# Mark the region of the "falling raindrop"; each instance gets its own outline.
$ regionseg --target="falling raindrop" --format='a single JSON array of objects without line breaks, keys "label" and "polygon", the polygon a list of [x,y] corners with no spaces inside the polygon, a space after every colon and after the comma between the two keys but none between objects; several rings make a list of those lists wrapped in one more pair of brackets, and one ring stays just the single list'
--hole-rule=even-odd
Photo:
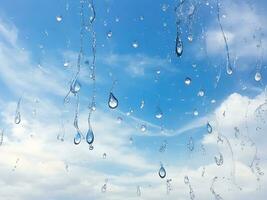
[{"label": "falling raindrop", "polygon": [[175,52],[176,50],[176,54],[179,58],[182,54],[183,52],[183,44],[181,39],[178,35],[176,38],[176,47]]},{"label": "falling raindrop", "polygon": [[255,81],[259,82],[261,79],[262,78],[260,72],[256,72],[255,75],[254,80],[255,78]]},{"label": "falling raindrop", "polygon": [[217,165],[220,166],[223,164],[223,157],[221,153],[220,152],[220,157],[218,158],[215,156],[214,158]]},{"label": "falling raindrop", "polygon": [[162,164],[161,165],[161,166],[158,173],[160,177],[161,178],[165,178],[166,176],[166,171]]},{"label": "falling raindrop", "polygon": [[148,129],[147,128],[145,124],[142,124],[140,128],[141,131],[144,132]]},{"label": "falling raindrop", "polygon": [[190,85],[192,81],[191,79],[192,78],[186,77],[184,81],[184,82],[186,85]]},{"label": "falling raindrop", "polygon": [[91,127],[88,129],[88,131],[86,135],[86,140],[89,145],[92,145],[94,141],[94,134]]},{"label": "falling raindrop", "polygon": [[208,133],[212,133],[213,129],[212,131],[212,127],[209,122],[208,122],[206,126],[207,130]]},{"label": "falling raindrop", "polygon": [[114,93],[110,92],[108,104],[109,108],[113,109],[117,108],[118,104],[118,100],[117,99],[113,94]]},{"label": "falling raindrop", "polygon": [[81,89],[81,85],[78,80],[73,80],[71,86],[70,85],[70,90],[73,94],[77,94],[80,90]]},{"label": "falling raindrop", "polygon": [[132,44],[133,49],[134,48],[138,48],[139,46],[140,45],[136,42],[138,41],[134,41]]},{"label": "falling raindrop", "polygon": [[161,119],[163,115],[163,113],[161,109],[159,108],[161,107],[157,107],[156,114],[155,112],[155,116],[157,119]]},{"label": "falling raindrop", "polygon": [[61,17],[63,16],[60,15],[56,16],[56,18],[57,22],[61,22],[63,18]]},{"label": "falling raindrop", "polygon": [[74,144],[77,145],[81,142],[81,134],[78,130],[74,138]]}]

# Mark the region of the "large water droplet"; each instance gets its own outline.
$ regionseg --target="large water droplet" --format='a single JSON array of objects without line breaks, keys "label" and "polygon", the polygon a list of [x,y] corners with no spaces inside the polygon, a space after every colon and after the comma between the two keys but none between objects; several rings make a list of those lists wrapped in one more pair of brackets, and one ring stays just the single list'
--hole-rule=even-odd
[{"label": "large water droplet", "polygon": [[63,16],[60,15],[56,16],[56,20],[59,22],[61,22],[63,18],[61,17]]},{"label": "large water droplet", "polygon": [[81,142],[81,134],[78,130],[74,138],[74,144],[77,145]]},{"label": "large water droplet", "polygon": [[94,134],[91,127],[90,127],[87,132],[86,136],[86,140],[89,145],[91,145],[94,141]]},{"label": "large water droplet", "polygon": [[256,82],[257,80],[257,82],[261,80],[261,76],[260,72],[256,72],[255,77],[254,78]]},{"label": "large water droplet", "polygon": [[158,173],[160,177],[161,178],[165,178],[166,176],[166,171],[162,164],[161,165],[161,166]]},{"label": "large water droplet", "polygon": [[113,109],[117,108],[118,104],[118,100],[117,99],[113,94],[111,91],[109,97],[108,106],[112,109]]},{"label": "large water droplet", "polygon": [[161,107],[157,107],[156,113],[155,116],[157,119],[161,119],[163,115],[163,113],[161,109],[159,108]]},{"label": "large water droplet", "polygon": [[21,121],[21,117],[20,112],[16,112],[15,119],[14,120],[15,124],[19,124]]},{"label": "large water droplet", "polygon": [[81,85],[78,80],[74,80],[71,85],[70,87],[70,91],[74,94],[78,93],[80,91],[81,87]]},{"label": "large water droplet", "polygon": [[183,45],[182,41],[178,35],[176,38],[176,50],[175,48],[176,52],[176,54],[179,58],[182,54],[183,52]]},{"label": "large water droplet", "polygon": [[212,127],[209,122],[208,122],[206,126],[207,130],[208,133],[212,133],[213,129],[212,131]]},{"label": "large water droplet", "polygon": [[192,81],[191,79],[192,78],[186,77],[184,81],[184,82],[186,85],[190,85]]}]

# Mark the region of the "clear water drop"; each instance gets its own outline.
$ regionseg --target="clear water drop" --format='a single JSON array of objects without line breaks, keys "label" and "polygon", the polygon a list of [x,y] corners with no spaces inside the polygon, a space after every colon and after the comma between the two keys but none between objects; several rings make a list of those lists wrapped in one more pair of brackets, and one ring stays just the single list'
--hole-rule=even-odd
[{"label": "clear water drop", "polygon": [[166,12],[169,7],[169,5],[165,4],[163,4],[162,7],[162,11],[165,12]]},{"label": "clear water drop", "polygon": [[188,176],[185,176],[184,178],[184,182],[185,184],[189,184],[189,180]]},{"label": "clear water drop", "polygon": [[161,107],[157,107],[156,113],[155,116],[157,119],[161,119],[163,115],[163,113],[161,109],[159,108]]},{"label": "clear water drop", "polygon": [[140,16],[139,18],[141,22],[142,21],[144,20],[144,16]]},{"label": "clear water drop", "polygon": [[192,42],[193,40],[193,35],[191,33],[190,36],[189,34],[187,38],[189,42]]},{"label": "clear water drop", "polygon": [[21,117],[20,112],[17,112],[15,116],[14,122],[16,123],[14,124],[19,124],[21,121]]},{"label": "clear water drop", "polygon": [[91,127],[90,127],[87,132],[86,136],[86,140],[89,145],[92,145],[94,141],[94,134]]},{"label": "clear water drop", "polygon": [[107,34],[107,38],[111,38],[112,36],[112,31],[108,31]]},{"label": "clear water drop", "polygon": [[145,124],[142,124],[140,128],[141,131],[144,132],[148,129],[147,128]]},{"label": "clear water drop", "polygon": [[65,61],[63,65],[65,67],[69,67],[69,62],[67,61]]},{"label": "clear water drop", "polygon": [[220,166],[223,164],[223,157],[221,153],[220,154],[218,159],[216,156],[214,158],[217,165]]},{"label": "clear water drop", "polygon": [[122,117],[117,117],[117,123],[120,124],[121,124],[123,120]]},{"label": "clear water drop", "polygon": [[162,164],[161,165],[161,166],[159,170],[158,174],[160,177],[161,178],[165,178],[166,176],[166,171]]},{"label": "clear water drop", "polygon": [[194,150],[194,141],[192,137],[190,137],[187,145],[189,150],[192,151]]},{"label": "clear water drop", "polygon": [[139,46],[140,45],[136,42],[138,41],[134,41],[132,44],[133,49],[134,48],[138,48]]},{"label": "clear water drop", "polygon": [[193,112],[194,117],[195,116],[198,116],[199,114],[198,110],[196,108]]},{"label": "clear water drop", "polygon": [[77,145],[81,142],[81,134],[78,130],[74,138],[74,144]]},{"label": "clear water drop", "polygon": [[176,38],[176,46],[175,51],[177,56],[180,57],[182,55],[183,51],[183,44],[181,39],[178,35]]},{"label": "clear water drop", "polygon": [[57,22],[61,22],[63,18],[61,15],[60,15],[56,16],[56,18]]},{"label": "clear water drop", "polygon": [[81,85],[78,80],[74,80],[71,85],[70,87],[70,91],[74,94],[77,94],[80,90],[81,89]]},{"label": "clear water drop", "polygon": [[105,183],[101,188],[101,192],[104,193],[106,192],[107,188],[107,184]]},{"label": "clear water drop", "polygon": [[106,159],[106,155],[107,157],[106,153],[103,153],[102,158],[105,159]]},{"label": "clear water drop", "polygon": [[260,72],[256,72],[255,75],[254,80],[255,78],[255,81],[259,82],[260,81],[262,77]]},{"label": "clear water drop", "polygon": [[207,131],[209,134],[212,133],[213,130],[212,127],[209,122],[208,122],[206,126],[207,130]]},{"label": "clear water drop", "polygon": [[137,186],[137,196],[139,196],[140,198],[141,194],[141,190],[140,186]]},{"label": "clear water drop", "polygon": [[232,66],[228,66],[226,71],[228,75],[232,75],[233,71],[231,67]]},{"label": "clear water drop", "polygon": [[109,108],[113,109],[117,108],[118,104],[118,100],[117,99],[112,92],[110,92],[108,104]]},{"label": "clear water drop", "polygon": [[141,102],[140,109],[143,109],[145,105],[145,101],[143,99]]},{"label": "clear water drop", "polygon": [[192,81],[190,77],[186,77],[184,81],[184,82],[186,85],[190,85]]},{"label": "clear water drop", "polygon": [[200,89],[197,95],[197,96],[202,97],[205,95],[205,92],[202,88],[201,91]]}]

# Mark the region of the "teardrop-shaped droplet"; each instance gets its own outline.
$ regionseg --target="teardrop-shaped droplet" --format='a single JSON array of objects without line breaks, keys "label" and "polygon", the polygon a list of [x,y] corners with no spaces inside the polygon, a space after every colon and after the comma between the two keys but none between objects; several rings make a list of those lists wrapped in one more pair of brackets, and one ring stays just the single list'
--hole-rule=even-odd
[{"label": "teardrop-shaped droplet", "polygon": [[163,166],[162,164],[161,166],[158,173],[160,177],[161,178],[165,178],[166,176],[166,171],[164,167]]},{"label": "teardrop-shaped droplet", "polygon": [[78,130],[74,138],[74,144],[77,145],[81,142],[81,134]]},{"label": "teardrop-shaped droplet", "polygon": [[86,140],[89,145],[91,145],[94,141],[94,134],[91,128],[89,128],[86,135]]},{"label": "teardrop-shaped droplet", "polygon": [[15,116],[14,122],[16,123],[14,124],[19,124],[21,121],[21,117],[20,112],[17,112]]},{"label": "teardrop-shaped droplet", "polygon": [[140,128],[141,131],[144,132],[148,129],[147,128],[145,124],[142,124]]},{"label": "teardrop-shaped droplet", "polygon": [[110,92],[109,98],[108,105],[111,109],[115,109],[118,105],[118,101],[116,97],[114,96],[112,92]]},{"label": "teardrop-shaped droplet", "polygon": [[232,75],[233,71],[231,66],[229,65],[228,64],[226,71],[228,75]]},{"label": "teardrop-shaped droplet", "polygon": [[157,107],[156,114],[155,112],[155,116],[157,119],[161,119],[163,115],[163,113],[161,109],[159,108],[161,107]]},{"label": "teardrop-shaped droplet", "polygon": [[220,166],[223,164],[223,157],[221,153],[220,154],[219,158],[218,158],[215,156],[214,158],[217,165]]},{"label": "teardrop-shaped droplet", "polygon": [[261,76],[260,72],[256,72],[255,77],[254,78],[256,82],[257,80],[257,82],[261,80]]},{"label": "teardrop-shaped droplet", "polygon": [[74,80],[71,85],[70,87],[70,91],[74,94],[78,93],[80,91],[81,87],[81,85],[78,80]]},{"label": "teardrop-shaped droplet", "polygon": [[178,35],[176,38],[176,46],[175,51],[176,49],[176,54],[179,58],[182,54],[183,52],[183,44],[181,39]]},{"label": "teardrop-shaped droplet", "polygon": [[208,133],[212,133],[213,130],[212,127],[209,122],[208,122],[206,126],[207,130]]}]

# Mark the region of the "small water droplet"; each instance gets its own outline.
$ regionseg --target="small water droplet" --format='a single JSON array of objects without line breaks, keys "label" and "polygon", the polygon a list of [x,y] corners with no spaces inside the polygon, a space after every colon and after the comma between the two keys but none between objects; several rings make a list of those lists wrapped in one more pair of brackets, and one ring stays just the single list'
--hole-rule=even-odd
[{"label": "small water droplet", "polygon": [[183,44],[181,39],[178,35],[176,38],[176,50],[175,48],[176,52],[176,54],[179,58],[182,54],[183,52]]},{"label": "small water droplet", "polygon": [[226,71],[228,75],[232,75],[233,71],[231,66],[228,66]]},{"label": "small water droplet", "polygon": [[14,124],[19,124],[21,121],[21,117],[20,112],[17,112],[15,116],[14,122],[16,123]]},{"label": "small water droplet", "polygon": [[223,164],[223,157],[221,153],[220,154],[218,159],[216,156],[214,158],[217,165],[220,166]]},{"label": "small water droplet", "polygon": [[94,134],[91,127],[90,127],[87,132],[86,136],[86,140],[89,145],[91,145],[94,141]]},{"label": "small water droplet", "polygon": [[189,180],[188,176],[185,176],[184,178],[184,182],[185,184],[189,184]]},{"label": "small water droplet", "polygon": [[141,22],[142,21],[144,20],[144,16],[140,16],[139,18]]},{"label": "small water droplet", "polygon": [[160,177],[161,178],[165,178],[166,176],[166,171],[162,164],[161,165],[161,166],[158,173]]},{"label": "small water droplet", "polygon": [[74,144],[77,145],[81,142],[81,134],[78,130],[74,138]]},{"label": "small water droplet", "polygon": [[143,109],[145,105],[145,101],[143,99],[141,102],[140,109]]},{"label": "small water droplet", "polygon": [[132,44],[133,49],[134,48],[138,48],[139,46],[140,45],[136,42],[138,41],[134,41]]},{"label": "small water droplet", "polygon": [[112,31],[108,31],[107,34],[107,38],[111,38],[112,36]]},{"label": "small water droplet", "polygon": [[186,85],[190,85],[192,81],[190,77],[186,77],[184,81],[184,82]]},{"label": "small water droplet", "polygon": [[161,107],[157,107],[156,113],[155,116],[157,119],[161,119],[163,115],[163,113],[161,109],[159,108]]},{"label": "small water droplet", "polygon": [[106,153],[103,153],[102,158],[105,159],[106,159],[106,155],[107,157]]},{"label": "small water droplet", "polygon": [[147,128],[145,124],[142,124],[140,128],[141,131],[144,132],[148,129]]},{"label": "small water droplet", "polygon": [[122,117],[117,117],[117,123],[120,124],[121,124],[123,120]]},{"label": "small water droplet", "polygon": [[105,193],[107,189],[107,184],[106,183],[102,186],[101,191],[103,193]]},{"label": "small water droplet", "polygon": [[56,16],[56,20],[59,22],[61,22],[63,18],[61,17],[63,16],[60,15]]},{"label": "small water droplet", "polygon": [[111,91],[109,97],[108,106],[112,109],[113,109],[117,108],[118,104],[118,100],[117,99],[113,94]]},{"label": "small water droplet", "polygon": [[165,12],[166,12],[169,7],[169,5],[165,4],[163,4],[162,7],[162,11]]},{"label": "small water droplet", "polygon": [[141,190],[140,186],[137,186],[137,196],[141,196]]},{"label": "small water droplet", "polygon": [[65,61],[63,65],[65,67],[69,67],[69,62],[67,61]]},{"label": "small water droplet", "polygon": [[260,72],[256,72],[255,75],[254,80],[255,78],[255,81],[259,82],[260,81],[262,77],[261,78],[261,73]]},{"label": "small water droplet", "polygon": [[209,122],[208,122],[206,126],[207,130],[208,133],[212,133],[213,129],[212,131],[212,127]]},{"label": "small water droplet", "polygon": [[198,116],[199,114],[198,110],[195,109],[193,112],[194,117],[195,116]]},{"label": "small water droplet", "polygon": [[192,151],[194,150],[194,141],[192,137],[190,137],[190,138],[187,145],[189,150]]},{"label": "small water droplet", "polygon": [[187,36],[189,42],[192,42],[193,40],[193,35],[191,33],[189,36],[188,34],[188,38]]},{"label": "small water droplet", "polygon": [[74,80],[73,82],[72,80],[72,83],[70,87],[70,91],[74,94],[78,93],[80,91],[81,87],[81,85],[78,80]]},{"label": "small water droplet", "polygon": [[199,91],[197,95],[201,97],[203,97],[205,95],[205,91],[202,89],[200,90]]}]

